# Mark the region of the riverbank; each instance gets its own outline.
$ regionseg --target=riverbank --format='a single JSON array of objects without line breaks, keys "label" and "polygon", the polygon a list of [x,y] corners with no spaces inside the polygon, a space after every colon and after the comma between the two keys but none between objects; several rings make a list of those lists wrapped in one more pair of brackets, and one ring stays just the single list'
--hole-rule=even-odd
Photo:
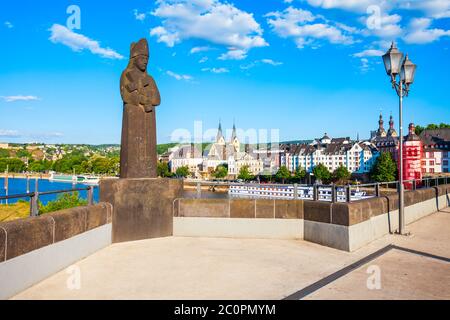
[{"label": "riverbank", "polygon": [[28,178],[33,179],[39,178],[37,179],[47,179],[47,181],[50,177],[50,175],[48,174],[44,174],[38,173],[34,174],[28,173],[10,173],[6,174],[4,173],[0,173],[0,178],[6,178],[6,177],[15,179],[16,178],[24,179]]}]

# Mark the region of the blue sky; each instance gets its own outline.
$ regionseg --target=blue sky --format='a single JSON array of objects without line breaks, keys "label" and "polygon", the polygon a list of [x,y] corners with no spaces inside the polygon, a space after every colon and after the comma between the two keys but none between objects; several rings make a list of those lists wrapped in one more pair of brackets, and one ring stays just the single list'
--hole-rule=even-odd
[{"label": "blue sky", "polygon": [[[409,53],[411,60],[419,66],[411,94],[405,101],[405,121],[421,124],[450,122],[449,78],[450,70],[450,0],[391,1],[369,0],[271,0],[259,1],[185,0],[79,1],[18,1],[13,2],[2,1],[0,7],[0,141],[21,142],[33,141],[98,144],[119,142],[122,110],[119,88],[120,74],[127,64],[130,43],[144,37],[149,40],[151,53],[149,72],[157,81],[163,101],[157,112],[158,142],[170,142],[172,133],[181,128],[193,131],[194,121],[203,121],[203,128],[216,128],[220,118],[225,128],[232,128],[234,118],[238,127],[244,129],[280,129],[280,140],[309,139],[322,136],[325,131],[332,136],[368,137],[370,130],[375,130],[380,109],[387,119],[391,112],[397,118],[398,100],[390,85],[379,55],[386,51],[390,41],[396,40],[401,51]],[[80,29],[69,29],[67,8],[73,4],[80,8]]]}]

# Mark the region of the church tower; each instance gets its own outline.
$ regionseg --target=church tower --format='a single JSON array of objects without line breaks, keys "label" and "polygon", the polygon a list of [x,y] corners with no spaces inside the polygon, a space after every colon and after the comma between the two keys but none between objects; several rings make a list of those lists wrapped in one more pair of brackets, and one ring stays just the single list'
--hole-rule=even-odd
[{"label": "church tower", "polygon": [[384,128],[384,122],[382,114],[380,114],[379,123],[379,129],[377,131],[377,136],[380,137],[386,137],[387,135],[387,134]]},{"label": "church tower", "polygon": [[219,125],[217,136],[216,139],[216,143],[220,145],[225,145],[225,137],[224,139],[222,128],[221,122],[220,120]]},{"label": "church tower", "polygon": [[390,118],[390,122],[389,123],[390,127],[388,131],[388,134],[386,135],[393,137],[398,137],[398,135],[395,129],[394,122],[392,114],[391,114]]},{"label": "church tower", "polygon": [[233,126],[233,130],[230,144],[234,147],[234,151],[237,152],[235,153],[240,152],[240,142],[237,136],[237,132],[236,127],[234,122]]}]

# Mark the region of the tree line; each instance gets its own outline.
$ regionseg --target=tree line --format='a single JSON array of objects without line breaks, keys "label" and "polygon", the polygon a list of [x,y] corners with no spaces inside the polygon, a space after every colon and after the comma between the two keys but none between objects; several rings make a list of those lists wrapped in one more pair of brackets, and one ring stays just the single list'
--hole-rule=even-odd
[{"label": "tree line", "polygon": [[[0,172],[7,172],[5,171],[16,173],[27,172],[44,173],[50,171],[55,171],[61,173],[74,174],[85,174],[89,173],[100,174],[117,175],[119,171],[120,160],[119,156],[114,155],[110,156],[99,156],[101,155],[85,156],[82,152],[74,151],[72,153],[64,155],[61,159],[55,161],[45,160],[34,160],[29,154],[24,157],[21,157],[18,151],[15,157],[11,158],[7,153],[0,151]],[[29,156],[27,163],[21,160],[27,158]]]},{"label": "tree line", "polygon": [[[252,174],[249,166],[242,166],[236,179],[248,182],[258,180],[260,181],[284,183],[305,183],[308,174],[304,168],[298,167],[293,174],[286,166],[281,166],[276,174],[272,175],[268,175],[256,176]],[[374,166],[369,174],[370,178],[373,182],[387,182],[396,181],[398,177],[397,165],[393,159],[391,153],[381,153]],[[332,172],[323,164],[319,164],[313,168],[312,173],[316,181],[325,184],[335,183],[336,184],[346,184],[351,182],[352,173],[346,167],[342,165]],[[158,163],[158,177],[169,177],[186,178],[193,175],[188,166],[178,168],[175,173],[171,173],[167,163]],[[214,179],[225,179],[228,175],[228,166],[225,164],[221,164],[211,174]]]}]

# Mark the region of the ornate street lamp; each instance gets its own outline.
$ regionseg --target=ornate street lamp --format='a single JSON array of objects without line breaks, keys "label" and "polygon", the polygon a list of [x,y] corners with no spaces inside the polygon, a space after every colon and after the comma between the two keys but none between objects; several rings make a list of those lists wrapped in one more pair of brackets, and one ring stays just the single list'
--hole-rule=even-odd
[{"label": "ornate street lamp", "polygon": [[392,86],[399,96],[399,120],[400,126],[399,135],[400,139],[399,144],[399,191],[398,189],[399,197],[399,234],[406,234],[405,229],[404,204],[403,158],[403,97],[408,96],[411,84],[414,82],[415,73],[417,66],[409,60],[408,55],[403,60],[403,53],[401,53],[393,41],[391,47],[385,55],[383,55],[383,60],[387,74],[391,79]]}]

